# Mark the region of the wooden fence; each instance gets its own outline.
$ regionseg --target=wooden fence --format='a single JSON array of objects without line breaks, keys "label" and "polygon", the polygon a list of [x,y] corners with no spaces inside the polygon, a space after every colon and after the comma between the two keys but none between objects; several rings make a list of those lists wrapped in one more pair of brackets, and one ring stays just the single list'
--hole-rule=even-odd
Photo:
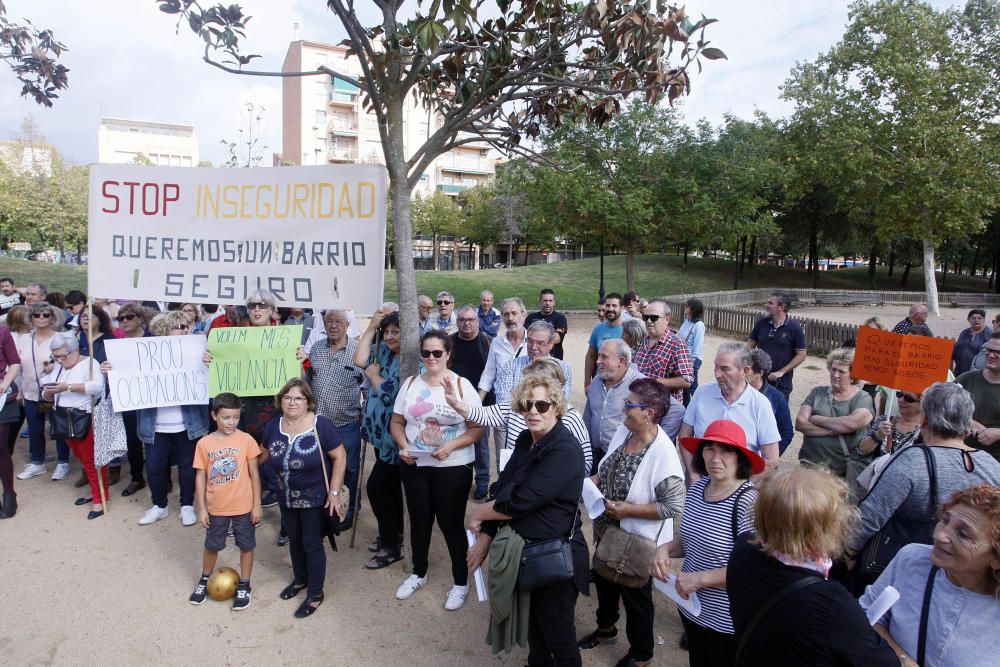
[{"label": "wooden fence", "polygon": [[[828,294],[872,294],[873,290],[844,290],[797,288],[786,289],[772,288],[757,288],[753,289],[670,295],[661,298],[671,303],[685,301],[690,298],[698,298],[706,307],[715,306],[722,307],[752,305],[763,305],[773,291],[781,291],[794,296],[803,303],[815,303],[817,296]],[[1000,306],[1000,294],[990,293],[971,293],[939,292],[939,303],[944,307],[948,307],[953,298],[962,301],[971,297],[979,297],[979,305],[988,306]],[[926,301],[925,292],[907,291],[876,291],[882,301],[888,304],[910,304]]]}]

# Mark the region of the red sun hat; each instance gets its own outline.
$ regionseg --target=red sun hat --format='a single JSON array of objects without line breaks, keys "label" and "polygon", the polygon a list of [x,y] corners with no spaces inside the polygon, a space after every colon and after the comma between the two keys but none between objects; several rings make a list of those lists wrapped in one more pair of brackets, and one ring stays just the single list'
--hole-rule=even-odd
[{"label": "red sun hat", "polygon": [[683,437],[679,438],[681,445],[692,454],[696,454],[701,443],[710,442],[729,446],[741,452],[750,461],[752,474],[756,475],[762,473],[765,468],[765,461],[759,454],[747,445],[745,431],[736,421],[721,419],[711,422],[701,437]]}]

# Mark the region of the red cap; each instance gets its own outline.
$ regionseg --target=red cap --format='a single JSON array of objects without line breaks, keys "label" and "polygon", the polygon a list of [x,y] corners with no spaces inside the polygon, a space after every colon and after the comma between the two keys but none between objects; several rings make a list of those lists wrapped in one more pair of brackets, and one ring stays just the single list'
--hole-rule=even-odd
[{"label": "red cap", "polygon": [[720,419],[713,422],[708,426],[701,437],[683,437],[679,438],[681,444],[689,453],[696,454],[699,446],[703,442],[711,442],[726,445],[739,450],[747,457],[751,465],[752,474],[756,475],[762,473],[765,468],[765,460],[747,445],[745,431],[736,421]]}]

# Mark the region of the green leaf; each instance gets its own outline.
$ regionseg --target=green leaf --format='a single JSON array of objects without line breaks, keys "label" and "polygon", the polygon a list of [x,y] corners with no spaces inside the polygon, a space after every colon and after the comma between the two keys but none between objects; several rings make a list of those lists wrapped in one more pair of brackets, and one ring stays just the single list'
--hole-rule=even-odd
[{"label": "green leaf", "polygon": [[724,52],[720,49],[713,47],[709,47],[701,50],[701,55],[710,60],[728,59]]}]

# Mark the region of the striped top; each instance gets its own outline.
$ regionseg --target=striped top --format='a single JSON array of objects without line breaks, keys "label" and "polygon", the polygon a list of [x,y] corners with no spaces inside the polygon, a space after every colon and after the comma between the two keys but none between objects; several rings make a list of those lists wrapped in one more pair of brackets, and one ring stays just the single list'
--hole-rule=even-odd
[{"label": "striped top", "polygon": [[[739,507],[737,511],[737,535],[754,529],[753,510],[758,494],[749,479],[723,501],[711,502],[705,500],[704,493],[711,478],[705,477],[691,485],[688,492],[680,529],[680,533],[685,554],[682,572],[696,572],[726,567],[735,541],[732,529],[732,517],[737,496],[744,487],[751,487],[739,497]],[[688,620],[718,632],[726,634],[734,634],[727,593],[724,588],[701,588],[697,593],[701,606],[701,614],[697,617],[692,616],[682,609],[678,609]]]}]

